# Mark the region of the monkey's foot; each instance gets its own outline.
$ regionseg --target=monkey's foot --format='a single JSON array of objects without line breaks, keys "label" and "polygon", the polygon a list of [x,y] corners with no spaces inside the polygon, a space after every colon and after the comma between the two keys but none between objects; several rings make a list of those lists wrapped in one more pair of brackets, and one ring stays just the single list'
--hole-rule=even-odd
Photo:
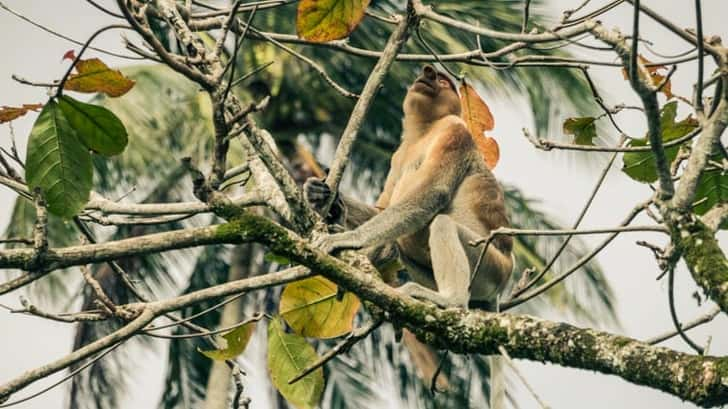
[{"label": "monkey's foot", "polygon": [[397,288],[401,293],[422,301],[428,301],[433,303],[442,308],[446,308],[459,307],[467,309],[468,301],[468,297],[450,297],[439,293],[414,282],[408,282]]}]

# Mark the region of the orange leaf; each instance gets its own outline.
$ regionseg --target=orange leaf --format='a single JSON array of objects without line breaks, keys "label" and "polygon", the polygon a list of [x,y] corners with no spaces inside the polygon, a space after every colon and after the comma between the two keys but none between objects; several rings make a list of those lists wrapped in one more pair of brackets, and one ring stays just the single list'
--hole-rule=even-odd
[{"label": "orange leaf", "polygon": [[76,59],[76,55],[74,50],[72,49],[70,50],[69,50],[63,55],[62,60],[66,60],[67,59],[71,61],[73,61]]},{"label": "orange leaf", "polygon": [[500,154],[499,150],[499,146],[496,140],[487,136],[479,138],[475,137],[475,142],[478,149],[482,155],[489,169],[493,169],[499,161]]},{"label": "orange leaf", "polygon": [[[653,63],[641,55],[638,55],[638,65],[650,74],[650,83],[656,87],[662,84],[666,77],[666,76],[659,72],[661,70],[667,70],[667,67],[663,65],[646,66]],[[669,99],[673,98],[673,95],[671,91],[671,82],[667,81],[660,91]],[[622,73],[625,80],[629,79],[627,69],[622,67]],[[644,78],[643,70],[638,69],[638,71],[640,78]]]},{"label": "orange leaf", "polygon": [[36,111],[42,108],[44,104],[24,104],[20,107],[16,107],[4,106],[0,107],[0,123],[3,123],[11,121],[26,114],[30,111]]},{"label": "orange leaf", "polygon": [[485,131],[491,131],[494,127],[494,118],[488,106],[473,87],[463,81],[460,89],[462,112],[462,117],[466,124],[472,136],[488,167],[493,170],[499,159],[499,148],[497,142],[492,138],[485,135]]},{"label": "orange leaf", "polygon": [[296,26],[298,35],[304,39],[315,42],[325,42],[340,39],[349,35],[358,25],[364,17],[364,13],[371,0],[301,0],[298,4]]},{"label": "orange leaf", "polygon": [[135,82],[126,77],[118,70],[112,70],[98,58],[77,61],[76,68],[77,73],[70,76],[64,85],[64,89],[73,91],[89,93],[102,92],[111,97],[117,97],[125,94],[134,86]]}]

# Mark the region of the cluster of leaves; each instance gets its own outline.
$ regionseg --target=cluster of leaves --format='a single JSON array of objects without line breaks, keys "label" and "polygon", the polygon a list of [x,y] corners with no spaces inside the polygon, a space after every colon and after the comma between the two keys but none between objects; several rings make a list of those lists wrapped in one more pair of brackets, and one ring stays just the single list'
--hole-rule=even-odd
[{"label": "cluster of leaves", "polygon": [[[107,157],[119,154],[125,149],[128,141],[125,127],[113,112],[101,106],[84,103],[60,92],[43,106],[39,104],[25,104],[21,107],[3,107],[0,111],[0,121],[16,119],[32,110],[43,108],[34,124],[29,137],[26,158],[26,181],[31,190],[40,189],[50,212],[67,219],[77,214],[87,203],[92,186],[93,172],[91,151]],[[111,97],[118,97],[129,91],[134,85],[133,81],[125,77],[117,70],[110,69],[100,59],[78,60],[75,66],[76,72],[68,77],[63,85],[63,89],[86,93],[102,92]]]},{"label": "cluster of leaves", "polygon": [[[674,99],[671,82],[664,70],[668,69],[663,65],[656,65],[639,54],[637,64],[639,77],[658,89],[669,101],[660,108],[660,116],[661,142],[666,144],[683,137],[695,130],[699,125],[698,121],[690,115],[678,121],[677,116],[678,101]],[[693,209],[696,214],[701,215],[717,204],[728,201],[728,173],[717,167],[708,169],[702,174],[697,189]],[[634,180],[643,183],[655,183],[659,177],[654,154],[650,151],[642,152],[628,152],[623,155],[623,164],[622,171]],[[580,145],[594,145],[594,140],[597,136],[596,121],[602,117],[575,117],[566,119],[563,125],[564,134],[573,135],[573,143]],[[670,146],[665,149],[665,154],[669,164],[673,165],[676,160],[681,149],[689,149],[691,143],[688,141]],[[645,137],[632,139],[627,143],[626,147],[645,147],[651,145],[646,135]],[[622,70],[625,80],[629,79],[627,69]]]},{"label": "cluster of leaves", "polygon": [[[354,319],[359,311],[361,303],[357,297],[350,293],[345,293],[340,298],[337,286],[329,280],[318,276],[288,284],[282,292],[279,303],[279,315],[270,319],[268,326],[268,369],[272,383],[285,399],[295,407],[305,409],[316,408],[321,400],[325,382],[322,368],[318,368],[294,383],[289,382],[319,359],[315,349],[305,338],[328,339],[342,336],[352,331]],[[213,360],[232,359],[243,353],[253,333],[255,322],[247,322],[222,336],[226,346],[222,349],[199,351]],[[280,318],[286,322],[293,332],[287,332]]]}]

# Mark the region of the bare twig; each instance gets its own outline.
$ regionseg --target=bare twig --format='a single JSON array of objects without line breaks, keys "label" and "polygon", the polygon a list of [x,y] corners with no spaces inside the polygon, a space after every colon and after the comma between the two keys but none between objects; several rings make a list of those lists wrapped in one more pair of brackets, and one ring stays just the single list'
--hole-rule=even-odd
[{"label": "bare twig", "polygon": [[[0,0],[0,7],[24,21],[52,35],[70,42],[80,46],[84,46],[84,42],[79,41],[64,35],[56,31],[38,23],[13,10],[8,7]],[[140,60],[144,58],[130,56],[113,52],[95,47],[90,47],[91,49],[108,55],[131,60]]]},{"label": "bare twig", "polygon": [[309,365],[294,377],[289,380],[287,384],[291,384],[295,383],[309,374],[318,368],[322,366],[341,353],[346,353],[355,344],[366,337],[380,326],[382,322],[381,319],[370,323],[351,332],[344,340],[328,351],[315,362]]},{"label": "bare twig", "polygon": [[[525,285],[516,287],[510,297],[511,298],[517,297],[535,285],[552,267],[568,245],[573,235],[568,235],[543,269],[529,281]],[[572,226],[572,229],[577,229],[586,214],[603,183],[617,156],[617,152],[614,152],[601,173],[596,183],[578,216]],[[623,137],[619,144],[621,146],[624,142]]]},{"label": "bare twig", "polygon": [[[372,101],[402,45],[406,42],[408,36],[409,28],[416,23],[416,17],[409,11],[406,17],[400,17],[400,21],[388,39],[381,57],[373,69],[365,84],[360,97],[354,107],[340,139],[330,171],[325,181],[332,191],[337,191],[357,135]],[[335,195],[332,195],[329,202],[324,207],[323,213],[327,214]]]},{"label": "bare twig", "polygon": [[537,402],[542,409],[549,409],[549,406],[544,403],[538,395],[533,388],[528,382],[525,377],[517,367],[511,358],[507,351],[503,346],[499,346],[498,348],[501,355],[505,361],[511,369],[518,377],[527,389],[532,396]]},{"label": "bare twig", "polygon": [[700,355],[704,355],[704,349],[689,338],[684,331],[683,326],[679,321],[676,310],[674,296],[674,283],[675,267],[670,265],[668,273],[668,296],[670,315],[677,332],[684,341],[694,350]]},{"label": "bare twig", "polygon": [[[681,330],[686,331],[711,321],[721,312],[720,308],[716,306],[712,310],[688,323],[681,326]],[[678,330],[672,330],[660,335],[648,339],[644,342],[654,345],[660,343],[669,339],[679,334]]]}]

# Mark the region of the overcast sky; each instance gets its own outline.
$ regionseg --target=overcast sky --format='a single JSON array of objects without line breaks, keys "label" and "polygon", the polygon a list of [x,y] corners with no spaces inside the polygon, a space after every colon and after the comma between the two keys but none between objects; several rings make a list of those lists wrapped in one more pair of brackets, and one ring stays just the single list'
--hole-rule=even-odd
[{"label": "overcast sky", "polygon": [[[530,118],[528,106],[488,100],[497,122],[494,134],[501,146],[501,160],[495,172],[498,179],[521,188],[529,197],[541,199],[540,208],[568,225],[573,222],[597,176],[599,166],[585,166],[586,160],[577,153],[536,151],[522,136],[520,128],[531,125],[523,118]],[[617,295],[617,307],[625,335],[643,340],[671,328],[665,282],[655,282],[657,268],[649,251],[635,245],[636,235],[622,235],[597,257]],[[616,377],[519,360],[518,365],[544,401],[554,408],[694,408],[669,395],[630,384]],[[67,65],[60,60],[63,53],[76,46],[42,31],[0,9],[0,56],[0,105],[42,102],[47,98],[41,89],[21,85],[10,79],[12,73],[43,82],[61,77]],[[72,326],[0,312],[0,384],[24,372],[67,354],[72,342]],[[98,28],[114,21],[81,0],[0,0],[5,4],[32,19],[70,37],[83,41]],[[646,186],[632,181],[619,171],[619,159],[583,223],[583,228],[615,226],[636,203],[648,197],[650,192]],[[123,407],[146,409],[157,407],[162,367],[159,357],[150,353],[143,367],[136,371],[131,391],[133,396]],[[609,103],[638,104],[617,68],[592,69],[597,82],[607,93]],[[686,321],[711,308],[712,302],[698,307],[691,297],[696,288],[683,266],[677,273],[677,307]],[[724,0],[703,0],[705,35],[718,34],[728,41],[728,3]],[[728,355],[728,320],[724,314],[712,323],[690,333],[701,344],[712,334],[711,353]],[[681,27],[694,27],[693,2],[681,0],[643,1],[659,10]],[[663,31],[645,17],[642,24],[643,36],[655,42],[654,49],[665,54],[674,54],[690,48],[687,44]],[[64,406],[65,388],[58,388],[16,408],[60,409]],[[690,97],[696,65],[682,65],[673,78],[673,92]],[[631,18],[630,7],[623,4],[602,20],[608,26],[619,26],[628,34]],[[637,114],[620,115],[621,124],[628,134],[644,134],[643,119]],[[13,197],[8,190],[0,187],[0,230],[6,227]],[[96,43],[99,47],[121,51],[118,32],[111,31],[102,35]],[[14,122],[14,127],[23,151],[26,137],[36,115]],[[578,5],[582,0],[546,0],[547,6],[555,12]],[[520,391],[519,402],[522,408],[537,407],[528,395]],[[0,145],[8,147],[9,127],[3,124],[0,128]],[[0,297],[3,304],[18,305],[17,293]],[[665,345],[679,350],[691,352],[676,338]],[[659,243],[665,241],[661,236],[640,234],[639,238]],[[18,398],[39,389],[40,382],[13,397]],[[104,61],[119,66],[129,62],[104,56]],[[683,118],[688,111],[682,106],[677,117]],[[601,239],[596,237],[584,239],[592,245]],[[594,0],[592,8],[607,2]],[[649,224],[651,220],[644,218],[635,222]],[[100,0],[102,4],[113,4],[111,0]],[[724,245],[727,239],[724,233],[721,238]]]}]

